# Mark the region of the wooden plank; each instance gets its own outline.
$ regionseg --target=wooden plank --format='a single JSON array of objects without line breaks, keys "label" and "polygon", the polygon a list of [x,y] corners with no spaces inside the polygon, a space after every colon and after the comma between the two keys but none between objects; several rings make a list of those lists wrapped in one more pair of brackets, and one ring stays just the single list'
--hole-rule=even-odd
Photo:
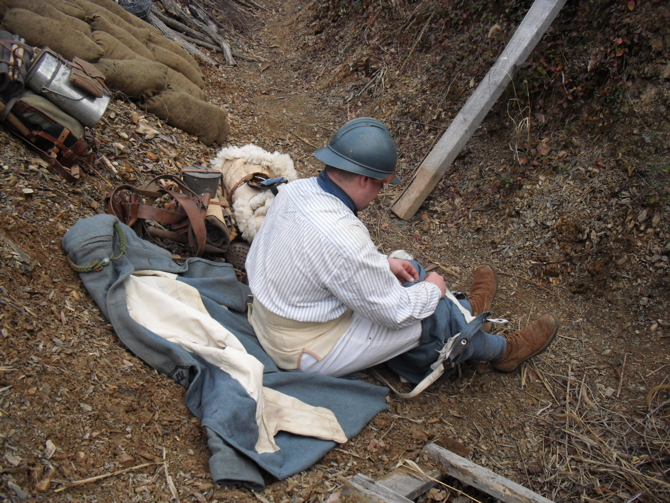
[{"label": "wooden plank", "polygon": [[447,474],[506,503],[552,503],[550,500],[518,484],[445,449],[435,444],[430,443],[422,450],[438,463]]},{"label": "wooden plank", "polygon": [[408,219],[414,215],[460,152],[493,105],[511,81],[512,77],[523,63],[556,17],[566,0],[536,0],[501,55],[463,107],[450,126],[433,149],[420,165],[416,175],[410,184],[392,206],[392,211],[401,218]]},{"label": "wooden plank", "polygon": [[360,502],[381,503],[412,503],[412,500],[408,499],[385,486],[376,482],[362,474],[357,474],[347,481],[341,492],[341,497],[357,495],[356,501]]},{"label": "wooden plank", "polygon": [[437,484],[433,479],[439,479],[442,474],[436,470],[432,470],[428,471],[429,477],[425,476],[402,467],[396,469],[386,476],[378,480],[378,483],[411,500],[414,500],[426,492]]}]

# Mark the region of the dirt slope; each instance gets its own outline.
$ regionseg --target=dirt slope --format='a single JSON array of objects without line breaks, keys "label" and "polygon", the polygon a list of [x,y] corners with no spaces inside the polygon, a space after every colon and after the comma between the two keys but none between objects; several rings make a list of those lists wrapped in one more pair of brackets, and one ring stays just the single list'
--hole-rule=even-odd
[{"label": "dirt slope", "polygon": [[[484,261],[496,265],[501,283],[494,314],[511,320],[510,332],[546,312],[556,314],[563,326],[553,346],[518,372],[505,376],[483,366],[467,365],[411,403],[390,399],[391,411],[379,415],[359,436],[329,454],[311,470],[280,482],[268,480],[269,487],[257,496],[244,489],[213,486],[208,475],[206,437],[183,403],[183,389],[124,350],[69,266],[59,244],[64,231],[80,218],[100,212],[105,193],[116,184],[136,181],[190,164],[207,164],[217,153],[122,101],[115,101],[103,121],[90,132],[91,153],[76,186],[62,181],[5,131],[0,129],[0,229],[3,237],[0,276],[0,447],[0,500],[13,501],[25,494],[36,501],[166,501],[172,499],[171,480],[180,501],[324,501],[347,477],[359,472],[375,479],[416,454],[427,441],[435,441],[556,501],[665,501],[670,499],[668,393],[670,366],[668,257],[670,253],[670,127],[667,120],[670,103],[670,12],[664,2],[570,2],[445,177],[413,220],[397,220],[388,209],[401,190],[389,187],[362,216],[383,252],[401,248],[444,275],[452,289],[467,291],[473,270]],[[266,2],[262,17],[245,45],[258,61],[240,61],[236,68],[206,68],[208,99],[229,109],[232,133],[229,145],[253,144],[290,154],[301,176],[315,175],[321,167],[311,155],[345,120],[366,114],[387,121],[399,146],[402,178],[407,181],[503,48],[531,2],[344,2]],[[70,482],[127,469],[132,470],[55,493]],[[443,487],[427,496],[434,501],[458,501],[454,490]]]}]

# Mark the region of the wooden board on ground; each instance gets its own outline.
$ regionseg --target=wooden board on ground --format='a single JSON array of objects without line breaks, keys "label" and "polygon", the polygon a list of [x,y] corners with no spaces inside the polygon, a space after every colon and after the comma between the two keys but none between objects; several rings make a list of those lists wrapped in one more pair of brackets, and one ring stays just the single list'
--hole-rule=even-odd
[{"label": "wooden board on ground", "polygon": [[427,471],[428,476],[401,467],[396,469],[386,476],[376,481],[380,484],[390,489],[408,499],[413,500],[426,492],[438,483],[434,479],[439,479],[442,474],[436,470],[431,470]]},{"label": "wooden board on ground", "polygon": [[437,144],[420,165],[415,177],[392,207],[393,212],[401,218],[408,219],[412,217],[434,188],[507,86],[518,69],[523,63],[551,24],[566,0],[536,0],[532,6],[503,52],[456,117]]},{"label": "wooden board on ground", "polygon": [[361,474],[358,474],[347,481],[341,492],[341,497],[356,495],[356,502],[377,503],[412,503],[412,500],[408,499],[385,486]]},{"label": "wooden board on ground", "polygon": [[506,503],[552,503],[550,500],[516,483],[447,450],[434,444],[428,444],[423,451],[441,466],[445,473]]}]

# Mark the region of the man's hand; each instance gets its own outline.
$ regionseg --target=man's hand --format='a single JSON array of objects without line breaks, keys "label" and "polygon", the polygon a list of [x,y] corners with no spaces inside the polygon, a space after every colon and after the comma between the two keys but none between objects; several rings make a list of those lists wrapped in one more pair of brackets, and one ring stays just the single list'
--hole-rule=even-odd
[{"label": "man's hand", "polygon": [[415,280],[419,279],[419,274],[415,267],[409,262],[405,260],[393,258],[388,258],[389,265],[391,270],[398,280],[402,283],[415,281]]},{"label": "man's hand", "polygon": [[442,298],[446,295],[446,284],[444,278],[440,275],[435,272],[429,272],[425,278],[424,281],[434,284],[440,288]]}]

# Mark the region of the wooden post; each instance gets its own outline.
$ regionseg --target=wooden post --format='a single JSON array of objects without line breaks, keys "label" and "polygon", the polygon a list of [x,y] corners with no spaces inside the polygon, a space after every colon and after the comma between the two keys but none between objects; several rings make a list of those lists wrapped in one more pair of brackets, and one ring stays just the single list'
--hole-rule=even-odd
[{"label": "wooden post", "polygon": [[506,503],[552,503],[550,500],[522,486],[441,447],[431,443],[425,446],[424,450],[432,459],[438,463],[447,474]]},{"label": "wooden post", "polygon": [[509,83],[517,70],[523,63],[556,17],[566,0],[536,0],[501,55],[463,107],[448,129],[420,166],[414,179],[392,206],[393,212],[401,218],[408,219],[412,217],[439,181]]}]

